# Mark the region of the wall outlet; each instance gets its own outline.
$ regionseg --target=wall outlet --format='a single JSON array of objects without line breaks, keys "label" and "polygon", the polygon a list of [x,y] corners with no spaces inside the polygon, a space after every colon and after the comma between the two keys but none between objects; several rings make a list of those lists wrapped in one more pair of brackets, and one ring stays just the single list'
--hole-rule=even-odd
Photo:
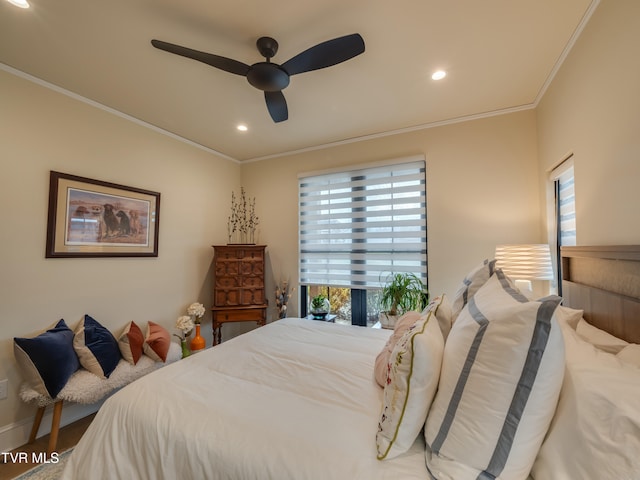
[{"label": "wall outlet", "polygon": [[5,399],[7,398],[8,394],[8,379],[2,379],[4,380],[0,380],[0,400]]}]

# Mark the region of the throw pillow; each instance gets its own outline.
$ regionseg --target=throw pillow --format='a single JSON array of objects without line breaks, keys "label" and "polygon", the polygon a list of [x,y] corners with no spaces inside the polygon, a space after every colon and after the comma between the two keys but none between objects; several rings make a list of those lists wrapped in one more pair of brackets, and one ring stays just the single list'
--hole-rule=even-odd
[{"label": "throw pillow", "polygon": [[[451,327],[453,323],[453,315],[452,306],[449,301],[449,297],[442,293],[442,295],[431,300],[436,301],[439,305],[436,311],[436,318],[442,332],[445,342],[450,331]],[[422,313],[426,313],[430,305],[428,305]]]},{"label": "throw pillow", "polygon": [[640,468],[640,412],[637,401],[640,396],[640,374],[637,368],[627,364],[616,355],[604,351],[585,340],[570,325],[560,322],[565,337],[566,353],[566,369],[561,393],[554,418],[531,471],[535,480],[560,479],[600,480],[607,479],[637,479]]},{"label": "throw pillow", "polygon": [[461,311],[468,302],[495,272],[495,268],[496,260],[490,260],[486,259],[465,276],[461,285],[454,296],[452,302],[452,322],[455,322]]},{"label": "throw pillow", "polygon": [[377,356],[375,362],[374,374],[377,383],[383,388],[387,383],[388,373],[389,359],[394,348],[398,341],[407,330],[419,319],[421,315],[419,312],[412,311],[406,313],[399,318],[394,328],[394,331],[387,341],[383,349]]},{"label": "throw pillow", "polygon": [[149,320],[143,348],[144,353],[155,361],[165,362],[166,360],[171,341],[169,332],[163,327]]},{"label": "throw pillow", "polygon": [[549,297],[539,301],[530,301],[512,285],[500,269],[471,298],[453,326],[446,343],[438,391],[426,422],[425,433],[427,466],[434,477],[461,480],[484,478],[518,480],[527,478],[555,410],[564,373],[564,351],[563,338],[554,313],[560,301],[560,297]]},{"label": "throw pillow", "polygon": [[381,460],[395,457],[409,450],[423,427],[429,409],[437,388],[444,346],[444,340],[439,326],[435,318],[437,310],[441,302],[441,297],[436,301],[432,302],[429,310],[418,319],[401,337],[394,348],[389,360],[389,380],[384,389],[382,410],[376,436],[377,458]]},{"label": "throw pillow", "polygon": [[29,387],[41,394],[55,398],[65,385],[73,373],[77,371],[80,366],[78,359],[73,347],[73,332],[69,329],[64,320],[61,319],[53,328],[33,338],[14,338],[14,355]]},{"label": "throw pillow", "polygon": [[640,344],[629,344],[620,351],[616,356],[619,359],[624,363],[635,367],[640,368]]},{"label": "throw pillow", "polygon": [[143,353],[143,348],[145,337],[141,329],[135,322],[131,321],[125,327],[123,331],[118,338],[118,345],[123,358],[128,362],[133,365],[137,364]]},{"label": "throw pillow", "polygon": [[624,348],[629,345],[629,343],[611,334],[588,323],[584,319],[580,319],[576,327],[577,334],[584,340],[598,348],[604,351],[615,354],[619,352]]},{"label": "throw pillow", "polygon": [[74,348],[78,356],[81,365],[87,370],[102,378],[108,378],[115,368],[120,360],[121,356],[117,341],[111,332],[90,316],[85,314],[84,318],[80,322],[76,328],[73,343]]}]

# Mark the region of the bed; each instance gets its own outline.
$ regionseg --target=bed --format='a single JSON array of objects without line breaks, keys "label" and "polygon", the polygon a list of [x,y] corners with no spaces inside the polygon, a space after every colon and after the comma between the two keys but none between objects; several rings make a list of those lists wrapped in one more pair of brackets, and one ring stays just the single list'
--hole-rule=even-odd
[{"label": "bed", "polygon": [[[106,401],[70,457],[62,478],[155,479],[305,479],[340,480],[486,478],[491,476],[454,476],[428,468],[424,455],[433,446],[421,421],[420,432],[400,453],[381,460],[375,441],[380,430],[381,408],[388,398],[374,378],[374,363],[393,335],[389,330],[345,326],[290,317],[274,322],[156,371],[127,386]],[[563,289],[566,308],[584,310],[584,318],[626,342],[640,343],[640,247],[563,248]],[[550,470],[572,469],[571,462],[544,453],[546,443],[556,449],[567,433],[554,409],[548,417],[551,423],[533,469],[535,480],[567,480],[575,478],[614,478],[587,472],[584,477],[563,473],[550,476]],[[635,410],[622,415],[622,431],[626,438],[640,438],[638,407],[624,405]],[[624,451],[616,461],[625,462],[624,471],[640,470],[639,462]],[[640,385],[640,367],[626,367],[625,374],[638,375],[634,393]],[[559,394],[564,411],[572,407],[570,395]],[[571,375],[564,375],[563,392]],[[580,471],[589,470],[588,458]],[[437,406],[439,390],[430,412]],[[602,467],[599,473],[615,471]],[[634,439],[629,448],[640,446]],[[631,475],[620,480],[640,479]],[[510,478],[504,474],[492,478]]]}]

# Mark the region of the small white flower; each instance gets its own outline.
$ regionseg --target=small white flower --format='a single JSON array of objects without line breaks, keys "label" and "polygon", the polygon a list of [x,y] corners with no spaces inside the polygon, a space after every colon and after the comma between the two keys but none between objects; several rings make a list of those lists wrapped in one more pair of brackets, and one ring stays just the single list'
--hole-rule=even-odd
[{"label": "small white flower", "polygon": [[187,313],[192,316],[196,318],[197,323],[199,323],[197,320],[204,316],[205,312],[205,310],[204,306],[200,303],[195,302],[197,303],[193,303],[187,308]]},{"label": "small white flower", "polygon": [[193,321],[191,317],[186,315],[184,316],[180,316],[177,320],[176,324],[176,328],[181,331],[183,335],[193,329],[194,325]]}]

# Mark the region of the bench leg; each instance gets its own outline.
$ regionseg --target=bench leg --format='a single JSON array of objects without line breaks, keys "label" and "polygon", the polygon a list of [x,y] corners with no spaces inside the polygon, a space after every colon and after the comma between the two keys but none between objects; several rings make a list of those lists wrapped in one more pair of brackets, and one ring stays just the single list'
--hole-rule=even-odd
[{"label": "bench leg", "polygon": [[38,408],[34,420],[31,432],[29,438],[28,443],[31,444],[36,440],[36,436],[40,426],[46,408],[47,407],[43,406]]},{"label": "bench leg", "polygon": [[56,448],[59,430],[61,415],[63,403],[63,400],[58,400],[54,405],[54,409],[53,414],[51,431],[50,436],[47,453],[49,455],[56,450]]}]

